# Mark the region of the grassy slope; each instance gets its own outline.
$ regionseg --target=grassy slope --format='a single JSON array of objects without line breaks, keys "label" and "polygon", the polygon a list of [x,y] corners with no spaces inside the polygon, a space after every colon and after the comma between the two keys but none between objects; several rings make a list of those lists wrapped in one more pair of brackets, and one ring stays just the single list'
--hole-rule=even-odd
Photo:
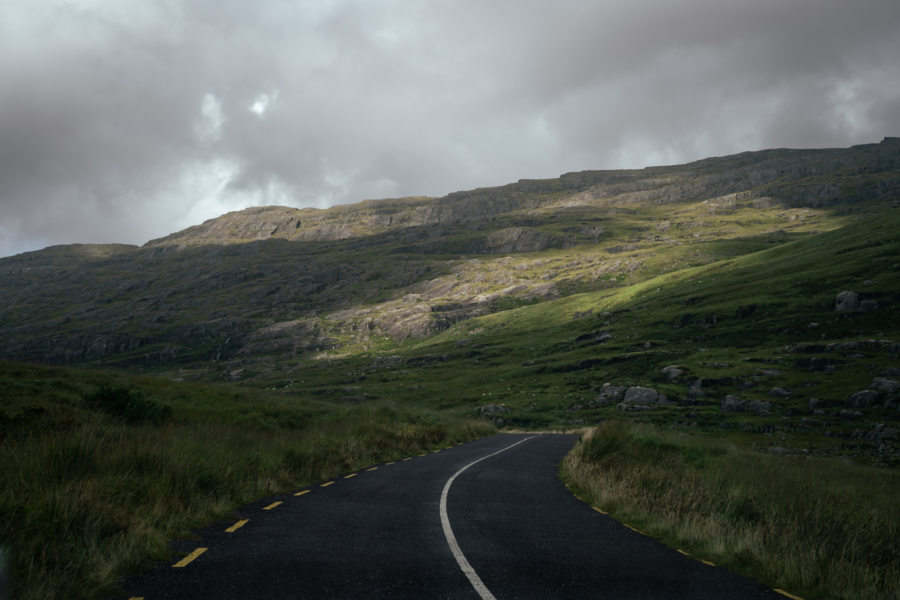
[{"label": "grassy slope", "polygon": [[[304,386],[328,397],[339,397],[348,386],[375,397],[406,398],[465,415],[484,403],[504,403],[509,411],[502,416],[507,424],[519,426],[568,426],[586,424],[619,414],[613,406],[590,406],[602,384],[651,385],[682,402],[640,414],[641,419],[667,423],[688,421],[711,425],[748,421],[788,430],[808,414],[809,399],[818,398],[839,404],[897,361],[890,353],[825,352],[815,355],[834,362],[834,371],[812,371],[796,366],[798,359],[812,356],[788,347],[870,338],[899,340],[898,315],[900,210],[888,209],[878,215],[862,218],[843,227],[747,254],[654,276],[633,285],[583,293],[534,305],[526,305],[462,322],[428,340],[387,347],[380,352],[406,357],[406,364],[379,362],[375,354],[348,355],[336,361],[310,361],[301,367]],[[720,413],[720,401],[727,393],[774,403],[771,417]],[[881,304],[874,312],[835,313],[835,294],[850,288]],[[820,419],[824,427],[843,432],[878,420],[896,420],[896,413],[872,407],[860,425],[826,414]],[[688,386],[699,377],[710,381],[704,397],[687,403]],[[680,365],[687,374],[674,384],[664,380],[659,369],[674,364]],[[790,398],[774,399],[768,392],[776,386],[791,390]],[[589,333],[608,332],[610,339],[597,343]]]},{"label": "grassy slope", "polygon": [[894,506],[900,475],[895,471],[854,465],[829,459],[793,458],[749,452],[727,437],[706,438],[610,421],[599,427],[568,456],[563,467],[564,478],[588,502],[624,522],[697,557],[741,571],[780,589],[787,589],[806,598],[893,599],[900,597],[900,565],[896,560],[900,547],[900,518]]},{"label": "grassy slope", "polygon": [[[117,579],[169,556],[166,540],[189,534],[190,529],[224,517],[237,506],[263,496],[292,489],[381,461],[491,433],[493,428],[484,422],[462,420],[398,402],[382,401],[351,405],[288,397],[278,393],[132,377],[125,374],[42,367],[0,362],[0,392],[4,400],[0,413],[0,514],[0,539],[10,552],[15,581],[12,598],[98,598],[114,592]],[[98,404],[90,399],[103,384],[143,400],[142,409],[119,414],[112,403]],[[140,417],[158,415],[160,405],[173,408],[171,417],[159,423]]]}]

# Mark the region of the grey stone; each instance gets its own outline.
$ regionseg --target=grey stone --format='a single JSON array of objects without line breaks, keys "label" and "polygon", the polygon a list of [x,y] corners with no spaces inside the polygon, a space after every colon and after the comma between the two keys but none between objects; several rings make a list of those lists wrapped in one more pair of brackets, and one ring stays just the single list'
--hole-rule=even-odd
[{"label": "grey stone", "polygon": [[683,369],[673,365],[671,366],[667,366],[662,369],[661,373],[666,376],[669,381],[675,381],[684,373]]},{"label": "grey stone", "polygon": [[839,312],[853,311],[858,309],[860,301],[857,293],[853,291],[842,291],[836,296],[835,305],[835,310]]},{"label": "grey stone", "polygon": [[853,394],[846,400],[846,406],[850,408],[866,408],[876,403],[879,398],[879,394],[877,391],[869,390],[863,390]]},{"label": "grey stone", "polygon": [[854,420],[860,418],[864,416],[862,412],[857,411],[845,410],[840,411],[838,415],[841,419],[848,420]]},{"label": "grey stone", "polygon": [[696,379],[690,386],[688,392],[688,396],[692,398],[695,397],[702,397],[706,395],[702,388],[702,379]]},{"label": "grey stone", "polygon": [[721,412],[742,412],[746,410],[747,406],[747,401],[739,396],[732,395],[728,395],[722,400],[721,407]]},{"label": "grey stone", "polygon": [[872,380],[869,388],[890,394],[894,394],[900,391],[900,382],[883,377],[877,377]]},{"label": "grey stone", "polygon": [[882,423],[878,423],[873,426],[873,430],[866,436],[868,440],[878,441],[882,441],[896,438],[900,434],[900,430],[888,427]]},{"label": "grey stone", "polygon": [[790,391],[780,387],[775,387],[770,390],[769,393],[772,396],[778,398],[787,398],[791,396],[791,392]]},{"label": "grey stone", "polygon": [[859,310],[867,312],[878,310],[879,306],[877,300],[862,300],[859,305]]},{"label": "grey stone", "polygon": [[758,400],[754,400],[749,403],[747,407],[749,411],[755,412],[761,415],[767,415],[771,414],[770,409],[770,403],[766,401]]},{"label": "grey stone", "polygon": [[594,403],[599,406],[611,404],[621,401],[624,396],[626,388],[622,386],[613,385],[609,383],[605,383],[601,388],[600,392]]},{"label": "grey stone", "polygon": [[616,408],[621,411],[626,412],[634,412],[652,410],[656,409],[658,407],[654,406],[626,403],[624,402],[617,405]]},{"label": "grey stone", "polygon": [[504,413],[508,412],[509,410],[505,405],[499,404],[490,404],[479,407],[479,411],[481,415],[488,416],[493,416]]},{"label": "grey stone", "polygon": [[628,404],[640,404],[644,405],[657,403],[659,398],[658,392],[652,388],[638,386],[628,387],[625,393],[623,403]]}]

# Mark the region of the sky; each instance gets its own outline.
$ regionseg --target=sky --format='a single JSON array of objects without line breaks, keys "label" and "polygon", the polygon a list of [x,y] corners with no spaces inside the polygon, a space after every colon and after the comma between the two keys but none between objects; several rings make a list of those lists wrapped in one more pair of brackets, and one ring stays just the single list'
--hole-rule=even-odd
[{"label": "sky", "polygon": [[322,208],[374,198],[428,196],[587,169],[640,168],[767,148],[845,147],[900,135],[900,2],[893,0],[215,0],[5,0],[0,5],[0,257],[63,243],[143,243],[233,210],[264,204]]}]

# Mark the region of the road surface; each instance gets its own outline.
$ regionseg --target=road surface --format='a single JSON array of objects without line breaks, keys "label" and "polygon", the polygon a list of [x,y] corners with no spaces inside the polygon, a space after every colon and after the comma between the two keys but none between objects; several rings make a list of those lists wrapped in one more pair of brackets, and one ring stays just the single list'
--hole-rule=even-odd
[{"label": "road surface", "polygon": [[626,527],[575,498],[557,478],[558,465],[577,437],[558,434],[502,434],[421,456],[378,465],[281,496],[269,498],[240,509],[238,519],[201,530],[198,539],[176,543],[186,559],[164,564],[126,583],[127,598],[164,599],[270,600],[311,598],[482,599],[602,598],[607,599],[758,599],[785,600],[783,596],[755,582],[688,557]]}]

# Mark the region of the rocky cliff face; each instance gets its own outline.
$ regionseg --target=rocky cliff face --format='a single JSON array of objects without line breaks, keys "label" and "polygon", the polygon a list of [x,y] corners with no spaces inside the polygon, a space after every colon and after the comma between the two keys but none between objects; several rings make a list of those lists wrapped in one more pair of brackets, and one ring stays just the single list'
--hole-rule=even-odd
[{"label": "rocky cliff face", "polygon": [[879,144],[828,150],[772,150],[704,160],[686,165],[627,171],[589,171],[450,194],[446,197],[375,200],[326,210],[258,207],[227,214],[139,247],[119,245],[64,245],[0,260],[0,357],[55,363],[135,364],[168,367],[202,364],[225,370],[246,363],[269,364],[287,358],[346,348],[364,349],[378,340],[429,336],[470,317],[563,295],[630,283],[669,270],[722,258],[738,245],[709,246],[710,241],[739,240],[749,250],[831,227],[846,215],[897,202],[900,197],[900,138],[889,138]]}]

